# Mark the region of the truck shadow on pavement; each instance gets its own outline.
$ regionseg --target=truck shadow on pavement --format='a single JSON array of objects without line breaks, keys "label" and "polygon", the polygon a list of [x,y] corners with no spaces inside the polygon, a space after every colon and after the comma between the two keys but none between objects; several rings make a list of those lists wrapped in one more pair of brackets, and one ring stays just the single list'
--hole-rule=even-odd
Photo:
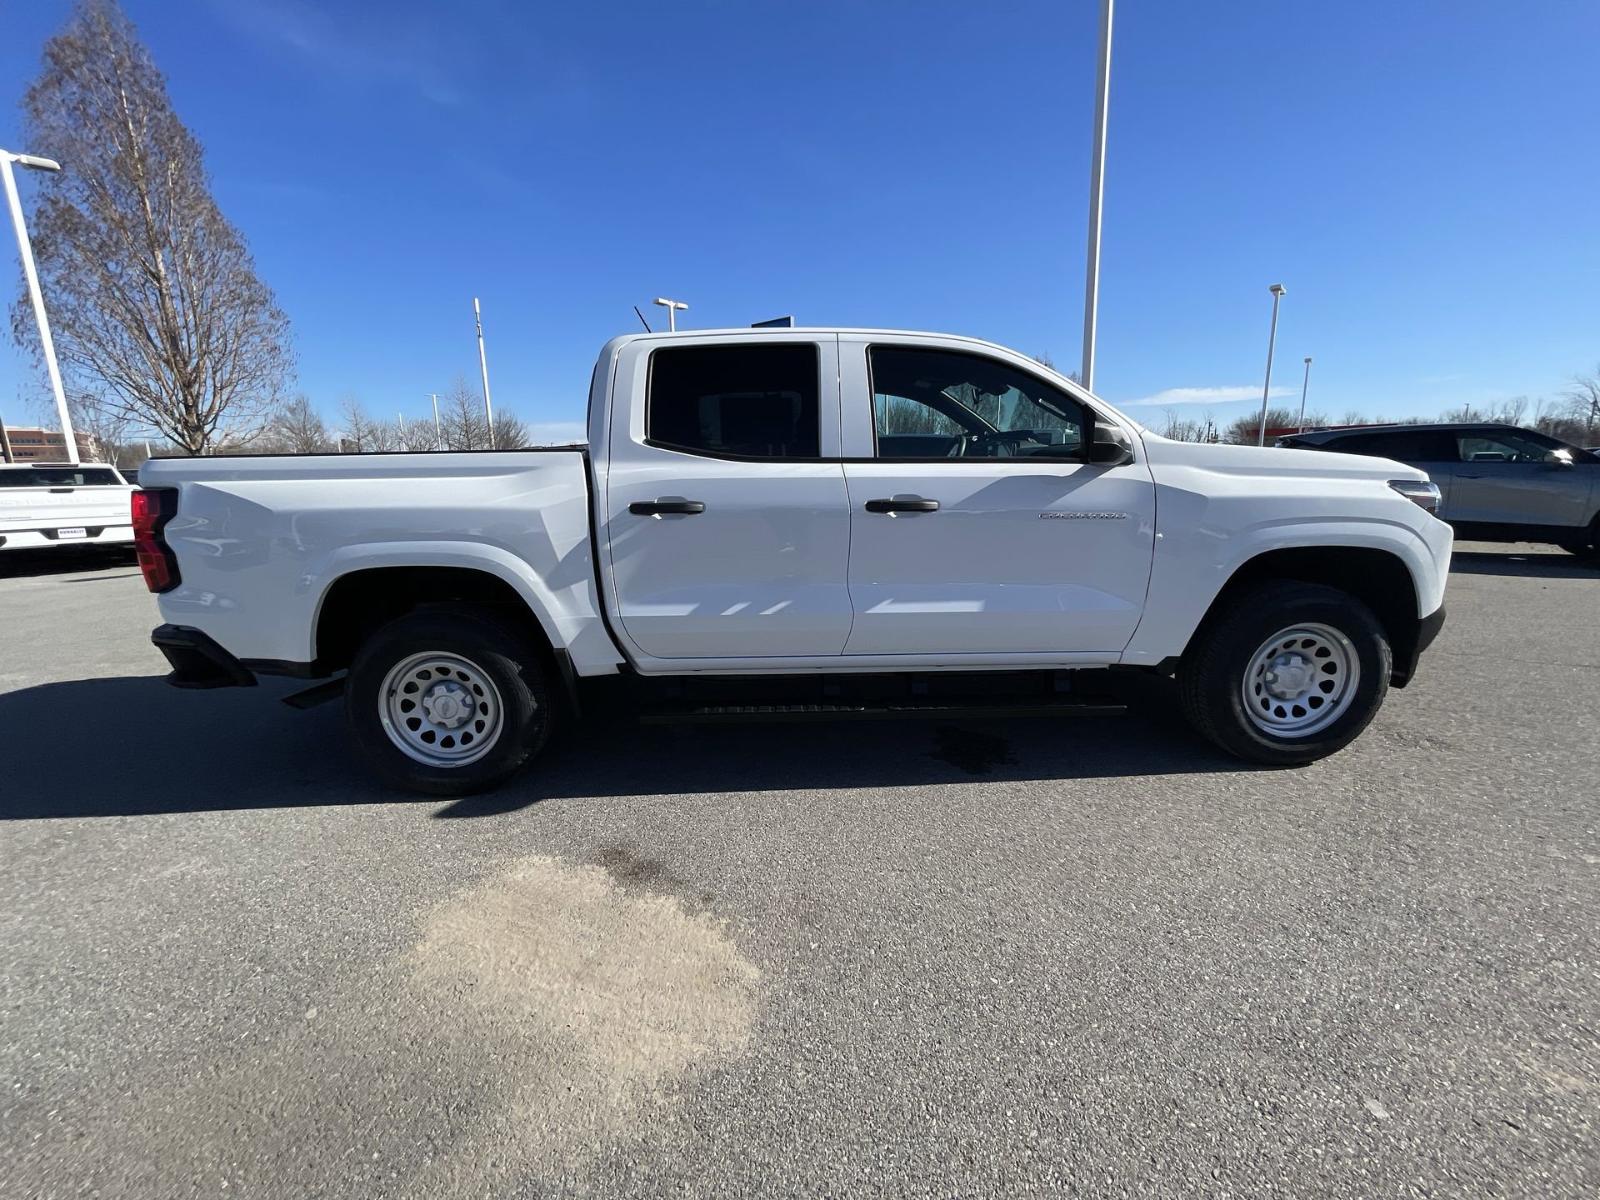
[{"label": "truck shadow on pavement", "polygon": [[123,677],[51,683],[0,694],[0,736],[38,761],[77,764],[71,771],[0,779],[0,821],[408,802],[440,804],[436,817],[481,817],[507,814],[550,800],[595,797],[900,787],[970,782],[1097,778],[1253,770],[1218,753],[1187,729],[1158,680],[1137,687],[1128,716],[1000,718],[953,722],[928,719],[791,725],[649,726],[600,718],[559,733],[534,767],[492,793],[451,801],[428,800],[387,789],[368,776],[346,739],[339,705],[299,713],[276,702],[298,686],[277,680],[257,688],[186,692],[169,688],[160,677]]},{"label": "truck shadow on pavement", "polygon": [[1563,552],[1501,552],[1463,551],[1458,549],[1452,555],[1451,574],[1463,574],[1529,578],[1600,577],[1600,564]]}]

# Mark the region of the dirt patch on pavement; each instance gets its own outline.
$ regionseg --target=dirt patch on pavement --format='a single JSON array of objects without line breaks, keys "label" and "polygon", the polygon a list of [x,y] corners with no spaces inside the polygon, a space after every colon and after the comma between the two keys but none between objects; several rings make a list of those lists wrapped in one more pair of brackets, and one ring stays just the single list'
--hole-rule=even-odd
[{"label": "dirt patch on pavement", "polygon": [[738,951],[721,920],[687,909],[678,897],[647,891],[649,870],[630,875],[535,856],[451,899],[434,911],[409,959],[411,989],[428,1008],[450,1015],[454,1040],[479,1042],[497,1071],[486,1073],[483,1086],[499,1095],[481,1112],[479,1129],[433,1167],[448,1178],[419,1181],[425,1184],[483,1184],[532,1172],[547,1179],[572,1177],[600,1144],[669,1115],[674,1087],[696,1064],[741,1050],[749,1039],[758,971]]}]

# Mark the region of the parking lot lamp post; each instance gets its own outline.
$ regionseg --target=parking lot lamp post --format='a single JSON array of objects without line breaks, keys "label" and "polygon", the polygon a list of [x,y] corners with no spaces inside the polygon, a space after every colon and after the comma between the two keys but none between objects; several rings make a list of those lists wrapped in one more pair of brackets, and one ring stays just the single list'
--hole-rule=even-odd
[{"label": "parking lot lamp post", "polygon": [[478,298],[473,300],[482,380],[489,445],[490,450],[495,448],[495,436],[484,340],[481,319],[481,311]]},{"label": "parking lot lamp post", "polygon": [[1082,386],[1087,390],[1093,391],[1095,372],[1104,162],[1107,127],[1114,0],[1102,0],[1101,9],[1095,121],[1093,129],[1093,142],[1086,265],[1084,323],[1080,370]]},{"label": "parking lot lamp post", "polygon": [[1269,289],[1273,296],[1273,302],[1267,361],[1258,435],[1258,446],[1264,446],[1270,385],[1275,344],[1276,327],[1278,322],[1279,305],[1286,290],[1281,283],[1274,283]]},{"label": "parking lot lamp post", "polygon": [[671,299],[659,297],[653,300],[654,305],[665,307],[669,314],[669,332],[675,332],[675,316],[677,311],[687,310],[687,303]]},{"label": "parking lot lamp post", "polygon": [[42,351],[58,412],[68,462],[76,466],[80,461],[76,439],[68,409],[33,255],[14,175],[13,164],[44,171],[57,172],[62,169],[55,161],[37,156],[17,154],[0,149],[0,172],[17,240],[26,282],[36,319]]},{"label": "parking lot lamp post", "polygon": [[1306,402],[1309,380],[1309,373],[1313,359],[1308,355],[1304,360],[1305,368],[1298,426],[1298,432],[1304,433],[1305,429],[1305,418]]}]

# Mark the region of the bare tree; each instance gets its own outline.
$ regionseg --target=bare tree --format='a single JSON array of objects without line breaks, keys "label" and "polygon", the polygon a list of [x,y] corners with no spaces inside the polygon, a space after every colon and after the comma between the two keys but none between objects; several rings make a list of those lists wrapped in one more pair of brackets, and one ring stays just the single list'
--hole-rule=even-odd
[{"label": "bare tree", "polygon": [[123,446],[128,439],[133,423],[116,405],[106,404],[102,398],[89,393],[81,392],[69,396],[68,403],[72,422],[80,437],[86,434],[92,443],[91,453],[96,457],[115,466],[119,464]]},{"label": "bare tree", "polygon": [[[252,437],[266,424],[290,371],[287,319],[257,275],[241,235],[222,215],[209,189],[199,144],[173,111],[162,76],[114,0],[81,0],[66,27],[45,45],[43,70],[24,96],[24,139],[33,151],[62,160],[66,170],[38,192],[31,218],[38,261],[63,368],[78,390],[92,392],[124,416],[194,454]],[[11,321],[19,340],[38,348],[27,302],[18,300]]]},{"label": "bare tree", "polygon": [[495,448],[503,450],[513,450],[526,448],[532,444],[532,436],[523,421],[508,410],[496,414],[495,427]]},{"label": "bare tree", "polygon": [[1597,431],[1600,427],[1600,365],[1591,374],[1574,376],[1571,386],[1564,395],[1571,403],[1572,418],[1581,419],[1584,445],[1594,445]]},{"label": "bare tree", "polygon": [[339,418],[341,426],[339,437],[340,449],[349,452],[359,453],[377,449],[373,443],[377,424],[367,413],[360,399],[352,394],[348,394],[340,399]]},{"label": "bare tree", "polygon": [[270,426],[269,433],[275,449],[284,453],[299,454],[324,452],[332,448],[332,443],[324,420],[304,394],[300,394],[282,406]]},{"label": "bare tree", "polygon": [[466,450],[489,448],[489,431],[481,399],[467,384],[463,377],[458,376],[442,400],[441,415],[445,444],[449,450]]},{"label": "bare tree", "polygon": [[[1260,430],[1260,411],[1236,418],[1221,432],[1221,441],[1233,444],[1256,445]],[[1293,428],[1298,426],[1298,410],[1274,407],[1268,409],[1266,423],[1268,429],[1289,427]]]},{"label": "bare tree", "polygon": [[1183,414],[1180,410],[1170,407],[1163,410],[1163,422],[1159,432],[1161,436],[1174,440],[1189,442],[1199,442],[1216,441],[1217,433],[1214,421],[1209,412],[1198,418]]}]

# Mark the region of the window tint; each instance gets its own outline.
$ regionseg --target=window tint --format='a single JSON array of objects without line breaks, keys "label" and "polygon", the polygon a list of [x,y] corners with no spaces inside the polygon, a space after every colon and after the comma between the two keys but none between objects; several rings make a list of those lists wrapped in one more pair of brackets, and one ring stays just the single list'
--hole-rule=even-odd
[{"label": "window tint", "polygon": [[878,458],[1038,457],[1077,460],[1084,458],[1084,409],[1068,395],[1030,375],[991,359],[955,352],[880,345],[869,350]]},{"label": "window tint", "polygon": [[1532,435],[1508,431],[1504,433],[1482,434],[1464,434],[1457,437],[1461,461],[1471,463],[1497,462],[1502,463],[1542,463],[1554,445],[1536,438]]},{"label": "window tint", "polygon": [[105,468],[76,468],[65,466],[61,467],[32,467],[20,470],[0,470],[0,487],[119,486],[120,482],[113,471]]},{"label": "window tint", "polygon": [[687,347],[656,350],[652,356],[646,419],[646,437],[653,444],[707,455],[776,459],[815,459],[820,457],[819,400],[819,360],[816,346],[805,344],[769,344],[746,346]]},{"label": "window tint", "polygon": [[1325,448],[1342,452],[1389,458],[1408,463],[1439,462],[1456,462],[1456,450],[1453,437],[1443,431],[1401,430],[1347,436],[1327,443]]}]

